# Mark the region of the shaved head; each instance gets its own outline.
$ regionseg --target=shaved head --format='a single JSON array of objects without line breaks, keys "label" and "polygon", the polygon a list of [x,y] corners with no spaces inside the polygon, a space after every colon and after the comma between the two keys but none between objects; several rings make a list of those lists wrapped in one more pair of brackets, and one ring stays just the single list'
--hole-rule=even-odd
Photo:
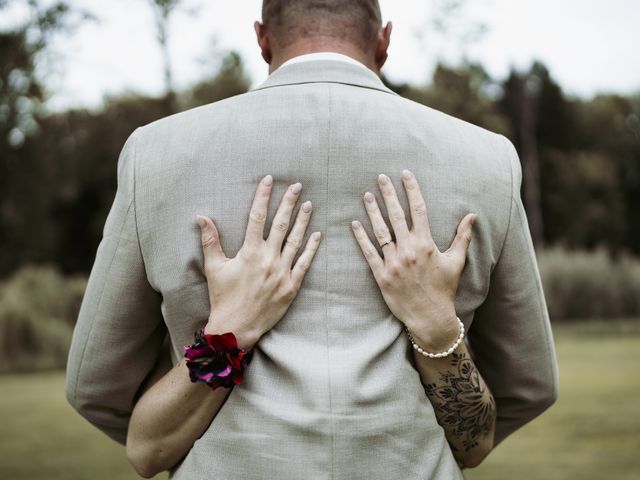
[{"label": "shaved head", "polygon": [[292,44],[301,39],[324,37],[352,43],[365,53],[375,47],[378,30],[382,25],[381,13],[378,0],[264,0],[262,8],[262,22],[272,33],[274,42],[281,48]]}]

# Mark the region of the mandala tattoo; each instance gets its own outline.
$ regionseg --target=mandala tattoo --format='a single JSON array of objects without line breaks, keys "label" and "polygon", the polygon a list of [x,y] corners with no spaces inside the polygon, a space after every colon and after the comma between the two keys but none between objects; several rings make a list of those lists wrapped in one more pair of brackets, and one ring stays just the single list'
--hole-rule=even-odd
[{"label": "mandala tattoo", "polygon": [[492,395],[486,396],[487,389],[486,385],[481,385],[479,373],[470,359],[466,357],[466,353],[451,353],[451,365],[457,369],[457,373],[449,371],[440,374],[440,379],[443,384],[430,383],[424,386],[425,391],[435,408],[439,422],[445,429],[461,440],[464,450],[468,451],[477,446],[480,438],[490,432],[496,413],[496,406]]}]

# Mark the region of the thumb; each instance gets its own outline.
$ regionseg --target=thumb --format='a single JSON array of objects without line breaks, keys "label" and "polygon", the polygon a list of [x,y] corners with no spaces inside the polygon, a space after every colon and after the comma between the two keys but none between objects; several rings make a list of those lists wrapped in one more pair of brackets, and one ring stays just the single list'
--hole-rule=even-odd
[{"label": "thumb", "polygon": [[201,241],[204,254],[205,264],[209,261],[214,260],[226,259],[226,256],[223,251],[220,243],[218,231],[212,219],[205,216],[197,215],[198,221],[201,231]]},{"label": "thumb", "polygon": [[451,245],[447,251],[447,253],[451,253],[459,256],[465,259],[468,248],[472,238],[472,227],[478,214],[469,213],[461,221],[458,226],[456,235]]}]

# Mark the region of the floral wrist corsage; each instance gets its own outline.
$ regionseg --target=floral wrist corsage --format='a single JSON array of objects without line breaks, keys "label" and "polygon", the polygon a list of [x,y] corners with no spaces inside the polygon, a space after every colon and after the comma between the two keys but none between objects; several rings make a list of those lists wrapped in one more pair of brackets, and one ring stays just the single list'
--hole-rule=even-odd
[{"label": "floral wrist corsage", "polygon": [[221,386],[230,388],[243,382],[243,372],[250,362],[253,355],[254,348],[247,351],[238,348],[236,336],[231,332],[221,334],[210,335],[204,333],[204,326],[195,332],[195,344],[185,345],[184,350],[191,381],[195,383],[199,381],[207,383],[214,390]]}]

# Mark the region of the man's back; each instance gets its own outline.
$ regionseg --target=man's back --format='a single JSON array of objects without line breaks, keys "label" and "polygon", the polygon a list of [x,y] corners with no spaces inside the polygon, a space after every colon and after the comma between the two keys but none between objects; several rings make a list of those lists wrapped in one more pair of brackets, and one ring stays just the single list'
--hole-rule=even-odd
[{"label": "man's back", "polygon": [[[174,364],[210,312],[196,214],[209,215],[216,223],[226,255],[232,258],[241,247],[255,186],[262,176],[272,173],[275,183],[267,226],[271,221],[285,187],[300,180],[303,186],[301,200],[312,200],[314,209],[308,231],[322,231],[323,240],[296,299],[280,322],[260,340],[243,384],[236,386],[208,429],[172,474],[175,479],[220,478],[414,478],[449,479],[462,477],[413,364],[411,347],[400,322],[390,313],[352,233],[351,220],[360,219],[374,239],[361,198],[368,189],[379,196],[375,182],[379,172],[388,174],[401,194],[400,173],[404,167],[415,173],[425,197],[433,239],[442,251],[450,245],[459,222],[469,211],[479,214],[456,300],[456,312],[465,325],[478,368],[496,396],[500,426],[496,432],[497,442],[547,405],[550,393],[558,382],[547,312],[519,195],[521,172],[514,148],[505,138],[396,95],[369,69],[335,60],[319,60],[282,66],[266,82],[248,93],[166,118],[140,129],[128,140],[129,163],[120,162],[119,182],[132,184],[132,198],[122,218],[111,213],[104,232],[136,232],[147,292],[134,292],[149,309],[140,309],[122,339],[138,335],[122,352],[122,362],[143,356],[144,360],[131,365],[111,408],[129,410],[132,390],[150,369],[166,323],[171,339]],[[85,351],[70,353],[70,366],[82,364],[85,380],[70,384],[75,397],[78,383],[90,388],[91,360]],[[96,316],[102,302],[85,300],[84,314]],[[126,260],[114,256],[108,270],[127,267]],[[116,299],[119,293],[106,291],[99,296]],[[162,318],[152,307],[161,299]],[[406,213],[409,206],[403,193],[399,196]],[[92,335],[107,335],[97,327]]]}]

